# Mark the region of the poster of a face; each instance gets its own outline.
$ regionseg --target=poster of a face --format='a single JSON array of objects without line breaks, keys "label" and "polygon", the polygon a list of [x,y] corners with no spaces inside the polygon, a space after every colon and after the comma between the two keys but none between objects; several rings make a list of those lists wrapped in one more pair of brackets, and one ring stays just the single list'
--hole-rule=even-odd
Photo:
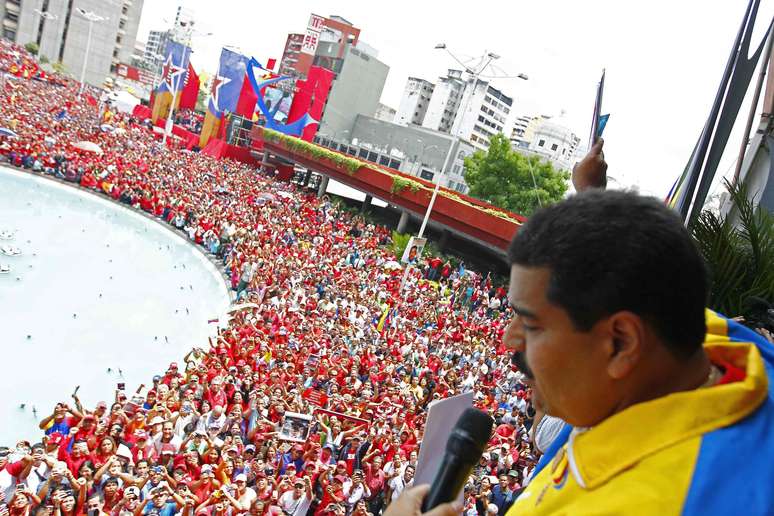
[{"label": "poster of a face", "polygon": [[291,412],[285,412],[282,424],[279,433],[280,439],[296,442],[304,442],[308,437],[313,418],[309,415]]},{"label": "poster of a face", "polygon": [[279,123],[286,123],[292,102],[293,95],[291,93],[269,86],[265,88],[264,97],[264,101],[269,112],[273,114],[274,120]]},{"label": "poster of a face", "polygon": [[415,265],[421,256],[422,252],[427,240],[424,238],[412,237],[407,245],[401,258],[402,263],[411,265]]}]

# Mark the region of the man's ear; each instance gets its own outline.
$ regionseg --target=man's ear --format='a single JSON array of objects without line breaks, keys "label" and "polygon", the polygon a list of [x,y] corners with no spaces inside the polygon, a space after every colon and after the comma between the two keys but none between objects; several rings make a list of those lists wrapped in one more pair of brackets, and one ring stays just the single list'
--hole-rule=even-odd
[{"label": "man's ear", "polygon": [[607,334],[608,357],[607,372],[611,378],[620,380],[628,376],[640,360],[643,354],[645,329],[641,317],[629,311],[622,311],[614,314],[607,319],[605,326]]}]

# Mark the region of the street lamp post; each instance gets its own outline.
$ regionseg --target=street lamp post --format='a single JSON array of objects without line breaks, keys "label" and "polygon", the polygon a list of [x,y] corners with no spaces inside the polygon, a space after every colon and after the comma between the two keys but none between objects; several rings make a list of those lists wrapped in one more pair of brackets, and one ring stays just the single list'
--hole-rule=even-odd
[{"label": "street lamp post", "polygon": [[[174,89],[172,102],[166,124],[164,133],[162,139],[162,145],[165,145],[174,124],[174,113],[180,89],[181,90],[180,83],[188,72],[187,67],[179,76],[178,83],[173,85]],[[186,51],[191,43],[192,37],[195,32],[192,27],[188,30],[187,39],[188,45],[183,46],[183,52],[181,65],[186,64]],[[207,37],[213,35],[213,32],[205,33],[196,32],[196,35]]]},{"label": "street lamp post", "polygon": [[[479,77],[486,68],[490,65],[492,61],[499,59],[499,55],[489,51],[481,60],[480,65],[473,69],[469,67],[465,66],[465,71],[472,76],[472,87],[470,92],[465,101],[465,105],[460,118],[460,125],[455,133],[452,126],[452,138],[441,170],[436,180],[434,189],[417,236],[418,238],[422,238],[440,188],[442,177],[448,167],[452,155],[455,150],[455,139],[459,142],[459,135],[464,117],[469,107],[472,96],[474,95]],[[448,52],[456,61],[460,62],[447,48],[446,43],[439,43],[433,48]],[[410,263],[406,268],[401,284],[401,291],[405,285],[411,267]],[[520,73],[517,77],[523,80],[528,80],[527,76]]]},{"label": "street lamp post", "polygon": [[[48,20],[52,21],[57,19],[59,17],[46,11],[42,11],[39,9],[34,9],[34,11],[38,16],[44,20]],[[38,50],[38,56],[40,57],[46,55],[42,53],[43,39],[43,34],[46,25],[44,21],[42,29],[40,31],[40,36],[41,44]],[[45,56],[49,59],[51,59],[54,57]]]},{"label": "street lamp post", "polygon": [[[450,143],[449,149],[445,158],[443,166],[439,174],[429,203],[418,234],[418,238],[422,238],[425,230],[441,184],[441,179],[447,168],[455,147],[453,139]],[[466,98],[465,105],[460,118],[460,126],[457,131],[458,138],[464,117],[470,105],[470,102],[475,92],[479,76],[493,60],[499,59],[499,55],[489,52],[486,56],[486,61],[480,66],[473,70],[469,69],[465,70],[472,76],[472,85],[470,93]],[[439,44],[434,48],[446,50],[446,44]]]},{"label": "street lamp post", "polygon": [[79,96],[82,96],[85,85],[85,77],[91,43],[92,30],[94,22],[99,22],[108,20],[109,18],[98,15],[91,11],[87,11],[81,8],[76,8],[76,12],[79,14],[89,22],[87,40],[86,48],[82,68],[80,80],[81,84],[79,92]]},{"label": "street lamp post", "polygon": [[[184,76],[187,72],[187,69],[178,75],[179,76],[177,84],[173,84],[174,90],[173,97],[166,123],[164,133],[162,139],[162,145],[166,145],[168,137],[174,124],[174,113],[180,87],[180,81],[182,81]],[[186,60],[186,53],[187,45],[183,49],[182,61],[181,64],[185,64]]]}]

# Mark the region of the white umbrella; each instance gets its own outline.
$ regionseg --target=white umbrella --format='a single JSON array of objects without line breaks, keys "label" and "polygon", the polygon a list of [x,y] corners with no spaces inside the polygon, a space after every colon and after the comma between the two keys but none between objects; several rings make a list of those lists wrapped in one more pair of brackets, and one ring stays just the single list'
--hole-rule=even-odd
[{"label": "white umbrella", "polygon": [[12,130],[8,128],[3,127],[1,128],[0,129],[0,136],[3,136],[11,138],[17,138],[17,134]]},{"label": "white umbrella", "polygon": [[396,261],[392,260],[384,263],[383,266],[386,269],[398,269],[402,268],[401,264]]},{"label": "white umbrella", "polygon": [[103,152],[100,146],[94,142],[86,141],[82,141],[72,145],[78,149],[87,152],[92,152],[96,154],[102,154]]},{"label": "white umbrella", "polygon": [[227,310],[227,313],[231,313],[249,308],[259,308],[259,305],[254,303],[242,303],[244,304],[236,305]]},{"label": "white umbrella", "polygon": [[277,194],[278,195],[284,198],[291,199],[295,196],[291,193],[283,191],[278,191]]}]

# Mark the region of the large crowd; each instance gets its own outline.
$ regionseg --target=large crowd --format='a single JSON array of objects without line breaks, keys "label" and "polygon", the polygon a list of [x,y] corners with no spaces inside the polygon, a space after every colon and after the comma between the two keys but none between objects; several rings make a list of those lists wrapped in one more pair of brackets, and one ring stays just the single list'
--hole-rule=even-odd
[{"label": "large crowd", "polygon": [[[388,229],[338,209],[327,197],[318,197],[246,164],[213,158],[160,143],[148,123],[100,103],[100,92],[91,88],[79,97],[79,83],[42,73],[26,50],[3,41],[0,45],[0,67],[3,71],[0,126],[16,132],[16,138],[0,137],[0,154],[12,165],[74,183],[141,210],[186,233],[189,239],[220,260],[235,295],[235,309],[212,341],[195,345],[182,362],[163,365],[147,387],[115,392],[115,397],[85,408],[77,397],[63,397],[40,422],[41,436],[0,449],[0,516],[39,516],[174,514],[378,515],[412,482],[429,404],[434,400],[473,391],[476,406],[495,417],[496,432],[465,488],[465,514],[504,514],[526,482],[538,457],[530,434],[535,414],[522,374],[511,363],[500,342],[510,313],[505,290],[493,285],[490,278],[430,257],[424,270],[415,268],[401,290],[402,270],[396,267]],[[73,145],[84,140],[100,145],[102,153],[83,152]]]}]

